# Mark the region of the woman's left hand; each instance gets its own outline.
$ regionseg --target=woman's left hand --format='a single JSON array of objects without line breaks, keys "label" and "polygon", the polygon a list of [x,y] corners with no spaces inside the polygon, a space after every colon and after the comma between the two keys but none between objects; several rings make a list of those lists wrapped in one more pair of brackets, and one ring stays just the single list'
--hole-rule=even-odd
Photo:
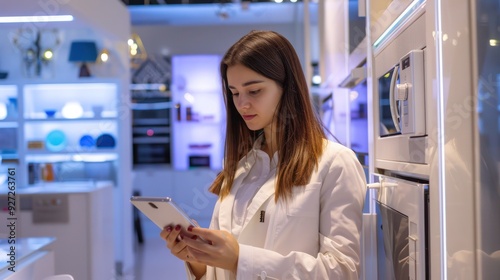
[{"label": "woman's left hand", "polygon": [[239,253],[239,245],[235,237],[229,232],[222,230],[217,230],[195,227],[188,229],[192,234],[202,238],[203,240],[198,239],[184,238],[183,240],[187,246],[188,255],[189,259],[193,259],[193,261],[211,266],[222,268],[236,273]]}]

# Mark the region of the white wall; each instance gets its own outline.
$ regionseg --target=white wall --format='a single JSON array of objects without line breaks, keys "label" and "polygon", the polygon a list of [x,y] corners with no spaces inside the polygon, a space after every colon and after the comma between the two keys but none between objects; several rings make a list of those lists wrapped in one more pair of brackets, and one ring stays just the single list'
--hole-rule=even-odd
[{"label": "white wall", "polygon": [[159,55],[166,54],[170,55],[181,54],[224,54],[227,49],[241,37],[250,31],[255,29],[264,30],[273,30],[285,36],[294,46],[302,61],[303,67],[304,49],[304,40],[302,23],[292,23],[290,24],[272,24],[232,25],[187,26],[149,25],[132,26],[132,32],[136,33],[140,36],[144,46],[149,55]]}]

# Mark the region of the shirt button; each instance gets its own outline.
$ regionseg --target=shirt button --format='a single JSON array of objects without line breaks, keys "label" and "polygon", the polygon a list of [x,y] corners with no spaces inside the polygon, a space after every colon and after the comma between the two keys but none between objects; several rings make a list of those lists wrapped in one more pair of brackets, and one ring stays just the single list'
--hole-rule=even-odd
[{"label": "shirt button", "polygon": [[261,280],[265,280],[267,277],[267,273],[264,271],[263,270],[260,274],[260,276]]}]

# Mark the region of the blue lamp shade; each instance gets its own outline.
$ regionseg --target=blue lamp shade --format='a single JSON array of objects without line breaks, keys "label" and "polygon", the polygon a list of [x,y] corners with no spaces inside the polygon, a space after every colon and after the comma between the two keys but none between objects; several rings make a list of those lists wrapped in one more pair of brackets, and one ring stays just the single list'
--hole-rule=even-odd
[{"label": "blue lamp shade", "polygon": [[69,61],[74,62],[95,62],[97,58],[98,54],[96,43],[92,41],[75,41],[71,43],[71,45],[69,57]]},{"label": "blue lamp shade", "polygon": [[97,46],[96,46],[95,42],[91,41],[73,41],[71,45],[69,57],[69,62],[80,62],[81,64],[79,73],[79,77],[91,77],[90,71],[86,63],[89,62],[95,62],[98,56]]}]

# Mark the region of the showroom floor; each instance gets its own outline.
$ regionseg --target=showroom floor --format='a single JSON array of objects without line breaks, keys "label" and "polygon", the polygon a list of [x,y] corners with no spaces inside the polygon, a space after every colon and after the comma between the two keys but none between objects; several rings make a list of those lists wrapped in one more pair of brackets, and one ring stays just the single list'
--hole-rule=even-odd
[{"label": "showroom floor", "polygon": [[150,237],[144,240],[144,243],[136,248],[136,262],[134,275],[124,275],[123,280],[181,280],[186,279],[186,275],[183,262],[174,257],[165,246],[165,242],[158,236],[158,238],[152,238]]}]

